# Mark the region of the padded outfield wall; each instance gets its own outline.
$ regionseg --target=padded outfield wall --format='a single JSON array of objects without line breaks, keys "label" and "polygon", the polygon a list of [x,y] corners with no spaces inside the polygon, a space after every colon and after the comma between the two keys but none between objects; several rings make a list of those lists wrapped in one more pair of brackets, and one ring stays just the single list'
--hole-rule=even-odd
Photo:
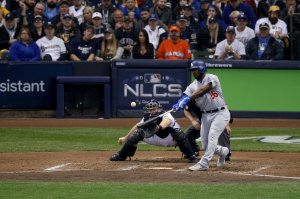
[{"label": "padded outfield wall", "polygon": [[[56,110],[56,76],[68,76],[108,76],[112,78],[111,103],[112,117],[139,117],[142,111],[142,105],[134,109],[130,107],[130,101],[137,101],[137,96],[140,101],[145,102],[155,97],[164,103],[165,109],[169,109],[178,98],[178,93],[182,93],[191,80],[191,73],[186,69],[190,66],[188,61],[179,62],[152,60],[119,60],[113,63],[107,62],[56,62],[44,63],[40,62],[30,63],[0,63],[0,107],[3,109],[45,109]],[[205,60],[208,66],[208,72],[219,76],[225,96],[227,102],[235,117],[300,118],[300,62],[294,61],[225,61]],[[141,81],[132,79],[136,74],[146,79],[154,74],[159,79]],[[25,83],[33,86],[32,89],[21,84],[22,89],[16,89],[18,82]],[[127,85],[125,93],[123,86],[128,79],[132,82]],[[161,82],[154,82],[159,80],[162,76]],[[13,87],[12,83],[17,83]],[[8,91],[8,84],[10,87]]]}]

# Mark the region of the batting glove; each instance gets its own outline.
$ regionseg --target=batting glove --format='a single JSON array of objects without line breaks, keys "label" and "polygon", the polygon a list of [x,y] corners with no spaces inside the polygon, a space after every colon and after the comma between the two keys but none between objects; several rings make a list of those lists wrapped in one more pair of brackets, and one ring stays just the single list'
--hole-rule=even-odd
[{"label": "batting glove", "polygon": [[191,98],[189,96],[185,95],[180,99],[178,100],[177,104],[173,105],[172,109],[175,111],[177,111],[185,108],[187,105],[191,100]]}]

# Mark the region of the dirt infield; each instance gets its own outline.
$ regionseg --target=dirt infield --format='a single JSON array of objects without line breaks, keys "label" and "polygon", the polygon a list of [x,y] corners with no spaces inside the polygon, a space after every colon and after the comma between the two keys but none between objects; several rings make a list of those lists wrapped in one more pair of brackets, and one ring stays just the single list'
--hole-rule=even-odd
[{"label": "dirt infield", "polygon": [[[230,162],[227,163],[225,168],[219,170],[216,166],[216,156],[212,161],[210,170],[206,172],[191,172],[186,169],[192,164],[181,158],[181,154],[179,151],[147,152],[138,151],[131,161],[117,162],[112,162],[107,159],[115,152],[105,151],[106,152],[98,151],[96,152],[52,152],[46,153],[42,152],[32,153],[0,153],[0,179],[34,180],[51,181],[102,181],[135,182],[236,182],[259,181],[300,181],[300,153],[235,152],[233,150],[233,155]],[[0,119],[0,127],[99,127],[131,127],[138,119],[113,119],[105,120],[97,119],[91,120],[69,119],[65,120],[49,119]],[[254,120],[240,119],[236,119],[233,128],[238,127],[287,127],[300,128],[300,120],[264,120],[258,119]],[[184,127],[188,125],[184,119],[178,119],[179,123]]]}]

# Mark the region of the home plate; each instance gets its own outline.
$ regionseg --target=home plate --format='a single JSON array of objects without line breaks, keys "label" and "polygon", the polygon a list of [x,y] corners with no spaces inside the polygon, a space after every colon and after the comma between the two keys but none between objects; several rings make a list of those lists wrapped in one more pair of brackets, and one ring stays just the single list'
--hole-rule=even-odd
[{"label": "home plate", "polygon": [[150,168],[145,168],[143,169],[154,170],[171,170],[174,168],[168,167],[148,167]]}]

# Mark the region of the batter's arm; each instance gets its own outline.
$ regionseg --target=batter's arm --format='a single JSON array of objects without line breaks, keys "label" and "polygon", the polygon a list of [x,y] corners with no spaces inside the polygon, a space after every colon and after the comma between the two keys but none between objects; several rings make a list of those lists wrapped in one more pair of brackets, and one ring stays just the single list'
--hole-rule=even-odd
[{"label": "batter's arm", "polygon": [[131,135],[132,134],[134,133],[137,128],[137,127],[139,123],[138,123],[134,125],[128,133],[127,135],[119,138],[118,141],[119,144],[125,143]]},{"label": "batter's arm", "polygon": [[190,98],[193,100],[194,100],[202,96],[206,93],[213,89],[212,82],[209,82],[209,83],[202,87],[197,89],[196,91],[191,94]]}]

